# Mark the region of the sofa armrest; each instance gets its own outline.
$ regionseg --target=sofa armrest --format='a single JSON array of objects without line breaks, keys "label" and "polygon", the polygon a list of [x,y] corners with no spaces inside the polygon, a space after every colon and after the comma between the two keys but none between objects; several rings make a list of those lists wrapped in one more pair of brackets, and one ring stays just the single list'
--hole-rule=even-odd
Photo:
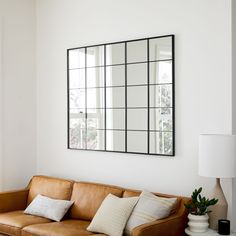
[{"label": "sofa armrest", "polygon": [[189,202],[189,198],[184,198],[186,199],[182,199],[180,206],[178,210],[175,214],[173,214],[166,218],[141,225],[137,227],[132,230],[132,236],[183,236],[184,234],[184,230],[187,224],[187,214],[188,214],[184,206],[184,203]]},{"label": "sofa armrest", "polygon": [[26,208],[27,204],[28,193],[29,191],[28,189],[24,189],[24,190],[11,191],[5,192],[0,192],[0,213],[1,213],[18,210],[22,210]]},{"label": "sofa armrest", "polygon": [[145,224],[142,225],[137,227],[132,230],[132,236],[154,236],[152,235],[159,236],[182,236],[184,235],[184,231],[185,225],[182,221],[182,217],[178,216],[174,216],[176,217],[169,217],[165,219],[161,220],[157,220],[153,222]]}]

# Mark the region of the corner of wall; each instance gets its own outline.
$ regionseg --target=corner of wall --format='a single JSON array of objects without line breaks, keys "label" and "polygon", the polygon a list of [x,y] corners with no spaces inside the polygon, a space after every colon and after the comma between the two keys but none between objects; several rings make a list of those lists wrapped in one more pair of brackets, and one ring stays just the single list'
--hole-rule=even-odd
[{"label": "corner of wall", "polygon": [[2,150],[3,146],[2,144],[3,140],[2,134],[3,136],[3,126],[2,122],[3,106],[3,89],[2,82],[3,84],[2,67],[2,20],[0,15],[0,190],[2,189],[2,185],[3,169],[3,154],[2,156],[3,151]]},{"label": "corner of wall", "polygon": [[[236,2],[235,0],[231,0],[231,18],[232,42],[232,133],[235,134],[236,134],[236,27]],[[232,221],[232,228],[236,231],[236,200],[232,201],[233,206],[232,207],[233,216]],[[234,178],[233,183],[232,199],[236,199],[236,178],[235,180]]]}]

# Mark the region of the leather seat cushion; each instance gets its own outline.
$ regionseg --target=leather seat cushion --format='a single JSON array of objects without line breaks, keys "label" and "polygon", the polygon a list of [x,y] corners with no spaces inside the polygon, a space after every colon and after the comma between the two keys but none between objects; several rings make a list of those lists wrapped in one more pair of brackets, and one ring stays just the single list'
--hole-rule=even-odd
[{"label": "leather seat cushion", "polygon": [[34,176],[31,180],[29,187],[28,204],[39,194],[52,198],[64,200],[70,200],[73,185],[73,181],[56,178],[44,176]]},{"label": "leather seat cushion", "polygon": [[96,213],[101,204],[108,194],[110,193],[118,197],[122,196],[123,191],[122,189],[118,187],[100,184],[83,182],[78,182],[74,183],[71,201],[74,201],[74,205],[73,203],[70,213],[70,218],[77,219],[87,220],[91,221]]},{"label": "leather seat cushion", "polygon": [[22,232],[21,236],[37,236],[41,235],[46,236],[81,236],[96,235],[100,235],[102,236],[102,234],[94,234],[86,230],[86,229],[90,223],[89,221],[73,220],[65,220],[61,222],[55,222],[46,224],[42,224],[32,225],[25,227],[22,231]]},{"label": "leather seat cushion", "polygon": [[6,234],[9,235],[13,235],[20,236],[21,234],[21,229],[25,227],[26,226],[34,224],[48,223],[51,222],[51,221],[45,218],[29,215],[24,214],[23,211],[12,211],[14,212],[1,213],[0,216],[0,233]]}]

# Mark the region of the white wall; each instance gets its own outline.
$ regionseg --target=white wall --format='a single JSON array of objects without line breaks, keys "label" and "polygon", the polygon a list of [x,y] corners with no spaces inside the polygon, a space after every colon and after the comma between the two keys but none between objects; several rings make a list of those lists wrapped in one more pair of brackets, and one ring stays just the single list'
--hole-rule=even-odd
[{"label": "white wall", "polygon": [[[230,13],[231,9],[230,0],[181,0],[177,1],[167,0],[122,0],[118,1],[104,0],[97,1],[89,0],[38,0],[37,5],[37,146],[37,172],[41,174],[53,175],[76,179],[115,184],[135,188],[142,188],[167,193],[189,195],[195,187],[203,186],[208,194],[213,187],[214,180],[197,176],[197,165],[198,137],[200,133],[231,133],[231,77],[230,66],[231,34]],[[176,34],[176,158],[165,158],[137,155],[67,150],[66,79],[66,49],[73,47],[168,34]],[[224,181],[223,184],[229,199],[231,195],[230,181]]]},{"label": "white wall", "polygon": [[[233,134],[236,134],[236,2],[233,0],[232,1],[232,128]],[[233,182],[233,200],[234,198],[232,210],[233,214],[233,226],[235,230],[236,228],[236,179],[234,179]]]},{"label": "white wall", "polygon": [[3,115],[2,117],[3,111],[3,86],[2,66],[2,20],[0,17],[0,190],[2,189],[2,185],[3,169],[3,156],[2,149],[3,151],[2,142],[3,142],[2,138],[3,126],[2,121]]},{"label": "white wall", "polygon": [[3,189],[19,188],[25,186],[29,179],[36,171],[36,94],[35,63],[35,0],[0,0],[0,17],[2,20],[2,73],[1,82],[2,84],[1,97],[3,101],[1,113],[1,117],[3,120],[3,129],[1,133],[3,140],[0,146],[2,146],[2,161],[1,166],[3,181]]}]

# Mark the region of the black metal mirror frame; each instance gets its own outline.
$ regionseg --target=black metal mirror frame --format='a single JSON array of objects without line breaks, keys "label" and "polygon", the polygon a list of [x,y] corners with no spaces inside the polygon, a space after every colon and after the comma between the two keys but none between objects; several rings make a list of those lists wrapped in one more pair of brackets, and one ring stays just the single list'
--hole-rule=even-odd
[{"label": "black metal mirror frame", "polygon": [[[124,41],[94,45],[74,48],[67,49],[67,121],[68,149],[84,150],[95,151],[104,151],[111,152],[128,153],[163,156],[175,156],[175,60],[174,35],[165,35],[161,36],[146,38]],[[164,61],[171,61],[172,65],[172,82],[170,83],[172,91],[172,106],[164,108],[170,108],[172,112],[172,131],[157,131],[160,132],[171,132],[172,138],[172,152],[167,154],[163,153],[150,153],[150,132],[155,132],[150,130],[150,86],[154,84],[150,84],[150,63],[155,62],[161,62]],[[107,133],[106,120],[107,116],[106,95],[107,86],[106,83],[106,70],[108,66],[112,66],[106,64],[106,47],[110,45],[118,44],[122,44],[123,42],[125,46],[125,62],[120,65],[124,65],[125,69],[125,83],[123,87],[125,88],[125,108],[124,106],[125,114],[125,130],[121,130],[125,132],[124,146],[125,148],[125,151],[107,150]],[[147,63],[147,108],[147,130],[141,130],[147,132],[147,148],[146,152],[136,152],[128,151],[127,146],[127,132],[132,131],[127,128],[127,90],[129,86],[127,83],[127,66],[130,64],[138,64],[140,63]],[[97,47],[102,45],[104,48],[104,65],[100,66],[93,66],[96,67],[103,67],[104,71],[104,110],[104,149],[87,149],[87,134],[88,130],[87,121],[88,117],[87,108],[87,72],[88,68],[86,63],[87,59],[87,50],[92,47]],[[85,148],[76,148],[71,146],[70,125],[71,117],[70,112],[71,108],[70,101],[70,71],[70,67],[69,54],[71,50],[85,49],[85,67],[84,65],[85,72],[85,105],[84,109],[85,115],[85,133],[86,141]],[[165,38],[169,37],[171,41],[171,48],[172,58],[167,60],[155,60],[153,61],[149,60],[149,42],[153,39]],[[147,40],[147,59],[146,61],[130,63],[127,62],[127,43],[134,42],[142,41]],[[139,86],[138,84],[133,86]]]}]

